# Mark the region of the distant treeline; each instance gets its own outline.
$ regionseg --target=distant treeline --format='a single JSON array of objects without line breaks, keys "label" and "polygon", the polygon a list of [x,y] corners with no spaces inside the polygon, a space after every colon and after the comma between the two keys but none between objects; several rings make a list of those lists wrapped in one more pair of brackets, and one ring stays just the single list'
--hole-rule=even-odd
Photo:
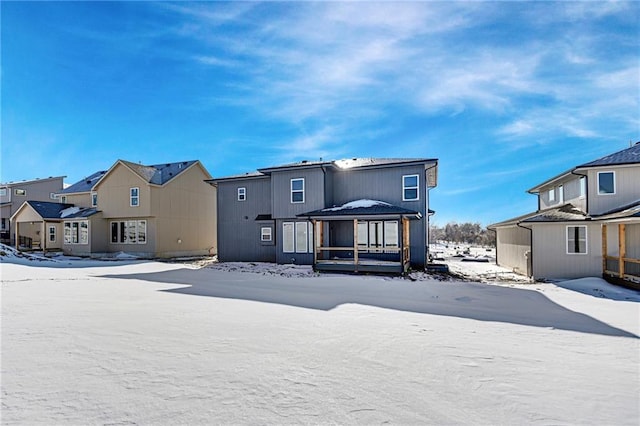
[{"label": "distant treeline", "polygon": [[494,232],[482,227],[479,223],[463,223],[459,224],[454,222],[452,223],[447,223],[443,228],[436,225],[431,225],[429,235],[430,243],[434,243],[438,241],[446,241],[456,243],[465,243],[483,246],[495,246],[496,242],[495,240],[496,236]]}]

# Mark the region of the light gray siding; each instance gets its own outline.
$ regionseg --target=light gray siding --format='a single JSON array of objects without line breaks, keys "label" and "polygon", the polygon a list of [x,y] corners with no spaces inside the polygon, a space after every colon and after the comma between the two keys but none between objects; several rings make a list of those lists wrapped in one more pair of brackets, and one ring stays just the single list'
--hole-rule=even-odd
[{"label": "light gray siding", "polygon": [[[539,195],[540,209],[543,210],[548,208],[557,207],[567,203],[570,203],[584,211],[587,211],[586,199],[586,195],[581,196],[580,191],[580,176],[572,175],[564,179],[558,181],[550,185],[541,188]],[[551,202],[549,191],[554,191],[555,195],[555,200]],[[561,200],[560,196],[560,191],[563,195]],[[563,190],[559,190],[561,186]]]},{"label": "light gray siding", "polygon": [[[273,220],[256,220],[259,215],[271,215],[271,183],[268,177],[219,182],[217,211],[218,215],[218,236],[220,243],[218,249],[218,256],[220,261],[253,261],[272,262],[276,261],[275,250],[275,242],[278,232]],[[272,227],[272,242],[261,241],[261,227]],[[238,188],[245,188],[246,200],[238,202]]]},{"label": "light gray siding", "polygon": [[531,272],[528,260],[531,255],[531,231],[522,227],[512,226],[497,229],[497,264],[511,269],[515,272],[524,275],[529,275]]},{"label": "light gray siding", "polygon": [[[578,222],[576,223],[548,223],[532,224],[533,234],[533,276],[537,279],[567,279],[602,275],[602,248],[601,227],[600,223]],[[567,254],[567,226],[583,226],[587,226],[587,254]]]},{"label": "light gray siding", "polygon": [[[588,171],[589,187],[588,193],[589,199],[589,213],[593,215],[600,214],[636,201],[640,199],[640,168],[637,164],[633,166],[625,166],[593,168]],[[606,172],[611,171],[615,172],[615,194],[598,194],[598,172]]]},{"label": "light gray siding", "polygon": [[[295,218],[296,215],[323,208],[325,207],[325,174],[320,166],[313,168],[303,168],[294,170],[274,171],[271,176],[272,212],[275,219]],[[300,203],[291,203],[291,179],[297,179],[304,178],[304,202]]]}]

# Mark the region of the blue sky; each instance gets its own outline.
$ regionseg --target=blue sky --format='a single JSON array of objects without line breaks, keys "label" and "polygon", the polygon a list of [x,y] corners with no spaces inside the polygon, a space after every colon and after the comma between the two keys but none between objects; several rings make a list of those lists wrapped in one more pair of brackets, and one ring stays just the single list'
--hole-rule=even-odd
[{"label": "blue sky", "polygon": [[361,157],[422,157],[439,159],[439,185],[430,194],[435,223],[474,221],[484,225],[535,210],[537,203],[525,190],[571,167],[629,146],[629,142],[640,140],[640,31],[640,3],[634,2],[473,2],[198,2],[52,2],[1,2],[2,182],[65,174],[70,184],[121,159],[148,164],[199,159],[215,178],[293,161]]}]

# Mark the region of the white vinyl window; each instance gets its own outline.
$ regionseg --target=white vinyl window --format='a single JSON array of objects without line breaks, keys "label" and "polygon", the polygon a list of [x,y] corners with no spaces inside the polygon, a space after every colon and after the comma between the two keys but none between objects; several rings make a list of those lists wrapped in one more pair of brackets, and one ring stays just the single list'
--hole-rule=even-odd
[{"label": "white vinyl window", "polygon": [[124,221],[115,221],[110,223],[110,241],[114,244],[146,244],[147,224],[147,220],[128,220]]},{"label": "white vinyl window", "polygon": [[305,182],[304,178],[294,178],[296,179],[291,179],[290,183],[291,193],[291,203],[304,203],[305,197]]},{"label": "white vinyl window", "polygon": [[265,242],[269,242],[272,241],[272,228],[270,227],[261,227],[261,241]]},{"label": "white vinyl window", "polygon": [[558,201],[559,203],[563,203],[564,201],[564,189],[563,185],[560,185],[558,188]]},{"label": "white vinyl window", "polygon": [[567,226],[567,254],[587,254],[587,226]]},{"label": "white vinyl window", "polygon": [[615,194],[615,172],[611,171],[606,172],[598,172],[598,194],[603,195],[611,194]]},{"label": "white vinyl window", "polygon": [[15,195],[20,196],[26,196],[26,190],[24,189],[15,189],[14,192]]},{"label": "white vinyl window", "polygon": [[306,222],[283,222],[283,253],[307,253],[313,250],[312,241],[312,235],[308,232],[313,228]]},{"label": "white vinyl window", "polygon": [[[64,222],[64,244],[88,244],[89,240],[88,221],[81,221],[77,222]],[[48,230],[50,231],[49,238],[51,238],[51,232],[52,228],[53,228],[54,238],[55,236],[55,228],[52,227]]]},{"label": "white vinyl window", "polygon": [[96,207],[98,202],[98,196],[97,192],[93,192],[91,193],[92,207]]},{"label": "white vinyl window", "polygon": [[50,194],[50,199],[56,200],[58,198],[56,193],[52,192]]},{"label": "white vinyl window", "polygon": [[7,194],[7,188],[0,188],[0,196],[6,196]]},{"label": "white vinyl window", "polygon": [[585,176],[582,176],[579,181],[580,189],[580,193],[579,197],[583,199],[586,195],[587,189],[587,181]]},{"label": "white vinyl window", "polygon": [[[399,246],[399,238],[398,221],[359,221],[357,225],[357,234],[359,250],[364,252],[379,253],[383,252],[396,253]],[[383,249],[395,249],[387,251]]]},{"label": "white vinyl window", "polygon": [[246,188],[244,187],[241,187],[237,188],[237,200],[240,201],[245,201],[246,199]]},{"label": "white vinyl window", "polygon": [[139,196],[139,188],[137,187],[132,187],[134,188],[130,188],[130,205],[131,207],[135,207],[139,206],[140,201]]},{"label": "white vinyl window", "polygon": [[402,177],[403,187],[403,201],[414,201],[419,200],[419,175],[406,175]]},{"label": "white vinyl window", "polygon": [[555,202],[555,188],[553,188],[548,191],[548,197],[549,203],[551,203]]},{"label": "white vinyl window", "polygon": [[48,229],[48,241],[51,242],[55,242],[56,240],[56,227],[54,226],[49,226]]}]

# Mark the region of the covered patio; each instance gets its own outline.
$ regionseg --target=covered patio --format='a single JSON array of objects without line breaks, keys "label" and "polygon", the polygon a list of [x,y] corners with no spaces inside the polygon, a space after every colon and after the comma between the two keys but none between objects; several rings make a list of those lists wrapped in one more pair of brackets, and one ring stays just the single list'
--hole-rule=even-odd
[{"label": "covered patio", "polygon": [[631,284],[634,288],[640,288],[640,201],[619,211],[598,218],[605,221],[602,226],[602,251],[603,257],[602,262],[603,276],[608,279],[620,284],[627,285]]},{"label": "covered patio", "polygon": [[409,270],[411,257],[410,240],[410,220],[416,220],[422,217],[420,213],[380,201],[372,200],[357,200],[340,206],[318,210],[299,215],[312,221],[315,234],[313,256],[313,266],[316,271],[362,272],[403,274]]}]

